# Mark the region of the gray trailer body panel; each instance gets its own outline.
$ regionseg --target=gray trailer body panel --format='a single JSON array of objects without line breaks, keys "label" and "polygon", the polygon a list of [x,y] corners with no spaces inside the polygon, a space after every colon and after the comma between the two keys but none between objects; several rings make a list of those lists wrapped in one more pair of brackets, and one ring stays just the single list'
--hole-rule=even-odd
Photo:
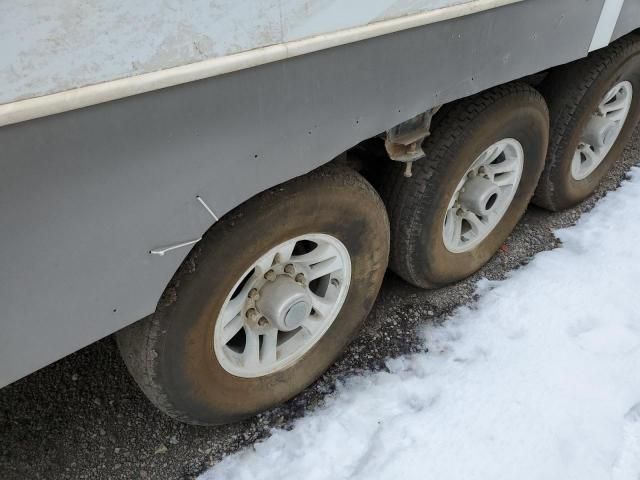
[{"label": "gray trailer body panel", "polygon": [[195,197],[201,196],[218,217],[264,189],[314,169],[360,141],[373,136],[429,108],[586,55],[604,0],[537,0],[518,3],[493,10],[333,48],[278,62],[0,128],[0,283],[0,386],[5,385],[153,312],[163,291],[190,248],[178,248],[161,256],[148,253],[153,249],[199,239],[215,221]]},{"label": "gray trailer body panel", "polygon": [[626,0],[623,4],[614,30],[612,40],[617,39],[631,32],[640,28],[640,1],[632,1]]}]

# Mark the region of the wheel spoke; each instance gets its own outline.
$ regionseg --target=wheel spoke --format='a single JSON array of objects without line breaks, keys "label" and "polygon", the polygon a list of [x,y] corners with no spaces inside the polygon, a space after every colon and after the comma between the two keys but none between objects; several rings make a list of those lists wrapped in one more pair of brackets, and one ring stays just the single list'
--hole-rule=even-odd
[{"label": "wheel spoke", "polygon": [[313,307],[318,314],[323,317],[329,314],[333,305],[333,301],[325,297],[321,297],[317,295],[310,291],[311,302]]},{"label": "wheel spoke", "polygon": [[500,187],[510,186],[515,184],[518,178],[517,172],[506,172],[501,174],[493,179],[493,183]]},{"label": "wheel spoke", "polygon": [[319,278],[334,272],[342,268],[343,267],[341,259],[337,255],[310,266],[310,270],[309,281]]},{"label": "wheel spoke", "polygon": [[487,214],[484,218],[484,220],[483,224],[485,229],[489,228],[489,225],[496,225],[500,219],[501,218],[496,208],[495,208],[490,211]]},{"label": "wheel spoke", "polygon": [[258,275],[262,276],[268,271],[270,270],[274,263],[276,255],[276,251],[263,256],[256,262],[255,267],[257,271]]},{"label": "wheel spoke", "polygon": [[290,241],[282,245],[275,251],[261,257],[256,263],[256,268],[260,274],[266,273],[276,263],[286,263],[292,260],[292,254],[296,244],[296,241]]},{"label": "wheel spoke", "polygon": [[246,339],[245,346],[242,356],[243,364],[245,368],[257,367],[260,362],[260,336],[251,329],[252,328],[244,327]]},{"label": "wheel spoke", "polygon": [[615,124],[622,122],[626,119],[628,112],[626,108],[622,108],[620,109],[612,110],[607,112],[605,117],[608,121],[609,120]]},{"label": "wheel spoke", "polygon": [[292,256],[289,260],[294,263],[309,265],[315,264],[323,261],[335,256],[336,254],[335,250],[329,245],[320,245],[315,248],[311,251],[305,254],[301,255]]},{"label": "wheel spoke", "polygon": [[229,300],[228,304],[221,313],[221,319],[223,327],[233,320],[241,311],[250,291],[253,287],[255,277],[254,273],[244,284],[242,288],[233,299]]},{"label": "wheel spoke", "polygon": [[620,88],[616,87],[615,87],[610,90],[609,90],[600,104],[600,108],[608,104],[620,93]]},{"label": "wheel spoke", "polygon": [[626,107],[627,103],[627,97],[623,91],[619,90],[615,90],[607,94],[607,95],[598,107],[601,112],[605,113],[610,112],[615,110],[619,110]]},{"label": "wheel spoke", "polygon": [[470,211],[465,211],[463,218],[467,220],[471,226],[471,230],[475,235],[479,236],[483,234],[485,229],[486,229],[486,225],[482,221],[476,214]]},{"label": "wheel spoke", "polygon": [[222,334],[222,343],[226,345],[244,326],[244,320],[242,316],[240,311],[234,318],[223,327]]},{"label": "wheel spoke", "polygon": [[307,335],[313,335],[323,323],[321,318],[316,317],[311,314],[301,325],[302,329],[303,328]]},{"label": "wheel spoke", "polygon": [[587,146],[579,151],[584,155],[585,160],[581,161],[581,168],[584,170],[592,169],[598,161],[598,157],[595,151],[588,146]]},{"label": "wheel spoke", "polygon": [[272,363],[276,362],[277,358],[277,349],[278,331],[275,327],[266,332],[263,336],[262,346],[260,350],[260,362],[263,364],[268,363]]},{"label": "wheel spoke", "polygon": [[496,144],[492,148],[488,149],[483,152],[478,160],[476,160],[478,166],[488,165],[497,159],[504,150],[504,145]]},{"label": "wheel spoke", "polygon": [[231,322],[238,316],[240,315],[242,308],[246,295],[242,295],[242,292],[240,292],[237,297],[230,301],[225,308],[221,316],[222,326],[225,327]]},{"label": "wheel spoke", "polygon": [[291,241],[286,243],[279,248],[276,253],[278,262],[282,263],[286,263],[290,261],[294,249],[297,242]]},{"label": "wheel spoke", "polygon": [[599,110],[603,113],[607,114],[607,113],[625,109],[627,105],[627,100],[624,95],[622,95],[609,103],[603,103],[599,106]]},{"label": "wheel spoke", "polygon": [[492,174],[493,176],[509,172],[515,172],[519,170],[519,165],[518,161],[514,158],[507,158],[503,162],[490,164],[485,166],[485,171],[491,175]]},{"label": "wheel spoke", "polygon": [[462,223],[462,218],[456,214],[456,208],[448,209],[445,225],[445,236],[454,244],[459,243],[461,239]]},{"label": "wheel spoke", "polygon": [[572,174],[574,178],[579,178],[579,176],[582,170],[582,156],[579,149],[577,149],[574,154],[571,165]]}]

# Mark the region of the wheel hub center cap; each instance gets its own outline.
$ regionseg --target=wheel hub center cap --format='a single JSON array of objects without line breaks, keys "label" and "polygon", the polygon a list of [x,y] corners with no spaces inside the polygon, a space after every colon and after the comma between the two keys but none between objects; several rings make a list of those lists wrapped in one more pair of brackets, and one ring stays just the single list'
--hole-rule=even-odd
[{"label": "wheel hub center cap", "polygon": [[598,148],[608,147],[615,140],[617,131],[617,125],[613,121],[603,118],[598,117],[591,120],[587,129],[585,132],[584,138],[585,142]]},{"label": "wheel hub center cap", "polygon": [[459,197],[461,205],[465,208],[471,211],[477,215],[484,216],[489,212],[496,203],[500,194],[499,187],[494,183],[484,177],[476,176],[465,183],[464,188]]},{"label": "wheel hub center cap", "polygon": [[310,310],[309,305],[306,301],[300,301],[290,306],[284,317],[284,324],[288,327],[293,329],[298,327],[302,323],[309,313]]},{"label": "wheel hub center cap", "polygon": [[256,302],[256,306],[261,313],[280,330],[285,331],[290,331],[298,328],[311,312],[311,300],[305,288],[286,275],[280,275],[275,281],[267,283],[261,290],[260,295],[260,299]]}]

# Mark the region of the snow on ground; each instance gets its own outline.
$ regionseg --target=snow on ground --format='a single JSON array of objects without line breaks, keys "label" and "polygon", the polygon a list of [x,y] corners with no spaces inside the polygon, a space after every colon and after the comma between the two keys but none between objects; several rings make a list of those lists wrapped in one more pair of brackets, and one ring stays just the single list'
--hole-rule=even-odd
[{"label": "snow on ground", "polygon": [[634,480],[640,479],[640,228],[640,168],[634,168],[629,181],[609,195],[573,227],[557,232],[564,246],[538,255],[527,265],[500,282],[481,281],[478,286],[479,300],[474,306],[460,309],[440,327],[429,327],[424,333],[429,352],[388,361],[389,371],[349,379],[324,406],[296,422],[291,431],[278,430],[254,448],[229,457],[201,476],[201,480],[230,479],[386,479],[589,480],[593,479]]}]

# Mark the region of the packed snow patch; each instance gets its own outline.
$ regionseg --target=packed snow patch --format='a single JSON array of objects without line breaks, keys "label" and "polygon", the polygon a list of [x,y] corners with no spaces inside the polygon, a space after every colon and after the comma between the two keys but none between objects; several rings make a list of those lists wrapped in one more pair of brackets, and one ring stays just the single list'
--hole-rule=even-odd
[{"label": "packed snow patch", "polygon": [[640,212],[640,171],[637,167],[619,190],[610,194],[573,227],[557,232],[563,247],[537,255],[528,265],[501,282],[482,281],[478,286],[480,300],[471,307],[460,308],[442,327],[429,327],[424,334],[429,352],[388,361],[389,371],[350,379],[322,408],[297,421],[291,431],[277,430],[252,449],[230,456],[201,476],[201,480],[230,479],[390,479],[583,480],[599,479],[636,480],[640,477]]}]

